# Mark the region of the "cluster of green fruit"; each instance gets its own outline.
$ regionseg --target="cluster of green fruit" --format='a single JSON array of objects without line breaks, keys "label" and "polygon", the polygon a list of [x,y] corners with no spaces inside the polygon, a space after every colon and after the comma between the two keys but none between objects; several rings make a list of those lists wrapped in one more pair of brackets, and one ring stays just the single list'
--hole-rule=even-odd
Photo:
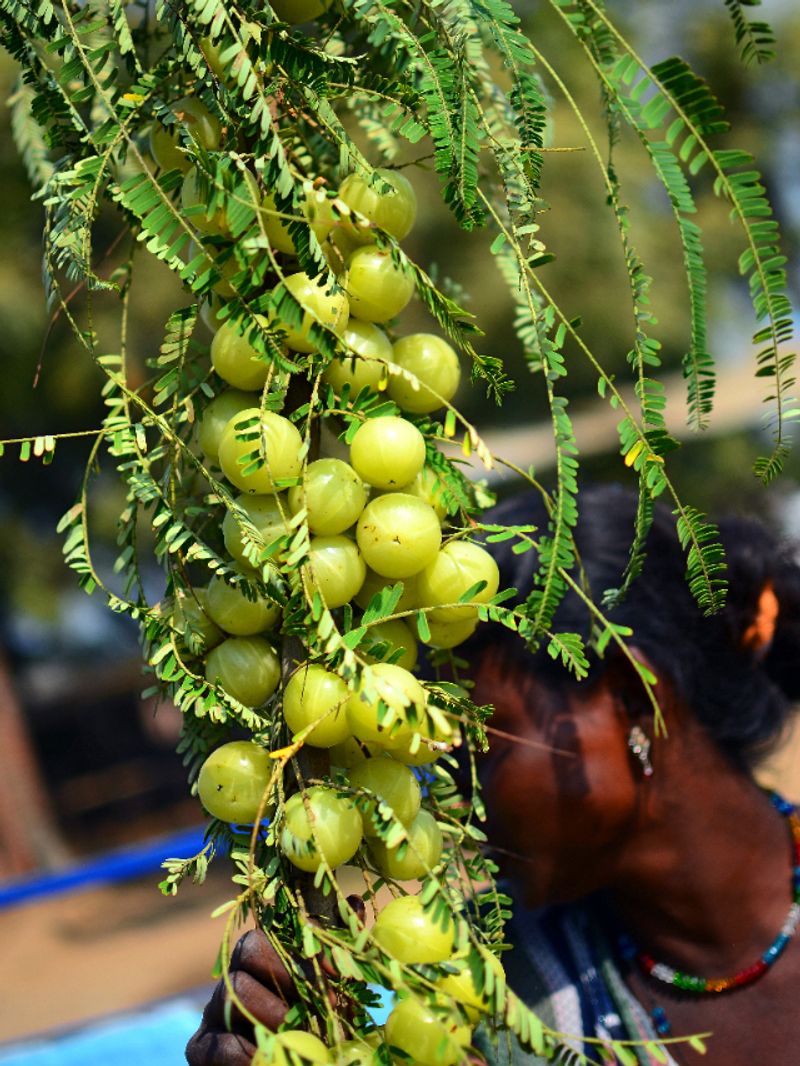
[{"label": "cluster of green fruit", "polygon": [[[478,624],[479,608],[496,594],[500,575],[490,553],[455,531],[446,537],[447,494],[418,426],[402,414],[366,417],[349,440],[349,452],[308,460],[308,446],[291,417],[263,407],[259,393],[270,390],[271,368],[246,336],[218,314],[233,291],[224,276],[210,305],[212,367],[226,387],[204,408],[196,439],[208,465],[240,492],[221,524],[225,547],[239,573],[215,576],[207,587],[179,595],[172,620],[188,650],[202,653],[206,679],[248,708],[259,708],[278,692],[291,744],[329,751],[330,782],[305,787],[282,801],[273,754],[254,741],[232,741],[211,752],[200,770],[197,792],[207,812],[224,821],[244,825],[275,815],[274,838],[286,859],[303,871],[334,870],[360,853],[364,865],[392,883],[424,880],[440,865],[444,837],[433,813],[423,807],[419,780],[411,768],[429,764],[460,741],[459,730],[415,677],[419,638],[435,648],[453,648],[468,638]],[[312,326],[320,323],[340,338],[341,352],[321,376],[339,398],[385,392],[405,416],[427,415],[449,404],[460,383],[459,357],[447,341],[426,332],[391,339],[383,327],[405,309],[415,283],[375,239],[376,228],[398,240],[410,231],[416,212],[415,192],[404,175],[383,169],[370,180],[351,174],[333,197],[308,182],[304,212],[336,279],[285,272],[279,282],[302,307],[302,320],[295,326],[268,314],[259,324],[279,330],[290,353],[315,353]],[[448,964],[440,979],[441,1004],[409,996],[398,1003],[387,1022],[385,1040],[425,1066],[448,1066],[463,1059],[472,1031],[451,1001],[477,1013],[489,1008],[463,953],[457,954],[454,922],[434,921],[416,894],[402,894],[380,912],[373,928],[374,946],[403,964]],[[356,678],[315,661],[295,661],[288,673],[278,650],[281,608],[268,596],[300,525],[309,534],[301,578],[306,597],[332,610],[353,604],[368,637],[358,646],[364,668]],[[185,171],[181,200],[184,215],[200,234],[226,235],[225,215],[207,213],[197,172],[187,168],[177,129],[153,128],[151,150],[159,167]],[[250,173],[243,181],[273,253],[288,262],[295,245],[275,202]],[[172,109],[194,141],[209,151],[219,146],[220,128],[200,100],[184,97]],[[298,1054],[309,1062],[333,1062],[330,1051],[310,1033],[281,1032],[270,1063]],[[403,585],[394,617],[362,623],[359,614],[399,582]],[[338,1048],[336,1063],[372,1062],[373,1046],[356,1040],[352,1049]]]},{"label": "cluster of green fruit", "polygon": [[[392,881],[423,877],[435,869],[441,855],[442,833],[433,815],[422,808],[419,782],[406,766],[381,756],[366,758],[362,755],[335,787],[313,786],[291,796],[285,804],[278,841],[285,855],[302,870],[315,871],[323,861],[332,867],[351,860],[365,838],[367,845],[367,864]],[[435,983],[436,1003],[410,996],[399,1001],[387,1019],[384,1036],[387,1043],[406,1052],[423,1066],[451,1066],[462,1059],[471,1039],[471,1023],[490,1010],[492,1001],[485,975],[478,985],[466,952],[456,950],[456,925],[449,916],[435,917],[416,894],[399,895],[381,909],[370,932],[376,949],[398,962],[409,965],[446,965]],[[249,820],[275,808],[272,802],[265,807],[264,797],[271,781],[272,765],[267,751],[250,741],[234,741],[217,749],[202,766],[198,787],[203,804],[215,815],[232,820]],[[372,1063],[374,1046],[358,1039],[336,1048],[336,1065]],[[296,1051],[313,1062],[332,1063],[330,1051],[315,1038],[302,1037]],[[375,830],[387,814],[404,828],[394,848],[378,838]],[[490,952],[481,952],[482,964],[493,972],[495,982],[503,980],[502,966]],[[466,1018],[452,1007],[457,1002]]]},{"label": "cluster of green fruit", "polygon": [[[305,589],[311,597],[315,591],[330,610],[352,603],[365,610],[374,597],[401,580],[404,586],[396,613],[417,618],[421,608],[427,621],[416,634],[400,616],[370,627],[370,641],[387,644],[397,663],[412,670],[417,662],[417,635],[435,647],[452,648],[469,637],[478,623],[478,608],[496,594],[500,577],[493,559],[483,548],[463,538],[443,542],[442,522],[446,517],[436,474],[424,466],[425,442],[416,425],[397,415],[367,419],[357,430],[350,449],[350,463],[330,456],[302,465],[302,437],[289,419],[275,412],[264,412],[232,390],[213,400],[202,419],[199,439],[207,457],[215,457],[230,482],[244,491],[223,521],[224,544],[246,577],[252,560],[243,515],[267,553],[290,532],[292,517],[304,511],[310,535]],[[277,667],[259,670],[256,661],[270,661],[256,634],[278,622],[274,606],[267,600],[248,600],[247,594],[215,577],[204,594],[207,615],[232,637],[208,653],[205,674],[245,705],[259,706],[274,692],[278,679]],[[231,405],[250,404],[226,420]],[[299,481],[283,494],[278,484]],[[271,561],[280,562],[280,551],[272,551]],[[254,457],[263,464],[252,470]]]},{"label": "cluster of green fruit", "polygon": [[[348,462],[332,456],[306,463],[304,442],[294,422],[278,412],[261,410],[258,391],[267,385],[270,368],[248,340],[231,325],[222,322],[211,341],[211,359],[218,376],[229,386],[206,407],[200,421],[197,440],[206,458],[242,493],[223,521],[224,544],[245,578],[255,575],[248,533],[255,531],[261,549],[266,552],[291,529],[293,516],[304,510],[310,536],[307,592],[318,591],[326,607],[336,608],[352,602],[365,609],[376,593],[400,579],[404,590],[396,612],[409,616],[422,607],[427,617],[423,639],[434,647],[451,648],[469,637],[478,623],[478,607],[497,593],[498,571],[489,554],[469,540],[451,539],[442,546],[442,523],[448,516],[440,477],[426,460],[426,441],[417,426],[402,416],[366,418],[351,441]],[[412,226],[417,205],[411,185],[401,174],[382,171],[383,193],[355,174],[344,181],[336,200],[352,213],[346,226],[338,225],[332,212],[326,225],[331,239],[354,244],[338,286],[326,289],[326,281],[295,272],[282,281],[305,310],[300,326],[283,329],[286,346],[294,352],[311,352],[309,330],[313,321],[326,325],[341,338],[343,354],[326,368],[322,379],[337,392],[388,389],[388,394],[405,413],[428,413],[448,402],[460,384],[458,356],[449,344],[433,334],[411,334],[392,342],[379,324],[394,318],[410,299],[414,284],[370,238],[375,226],[399,238]],[[207,649],[206,676],[244,705],[258,707],[273,694],[280,680],[280,662],[261,633],[279,624],[279,610],[268,598],[252,598],[251,590],[218,577],[192,597],[208,618],[191,617]],[[400,617],[371,627],[374,642],[400,651],[394,662],[413,670],[417,656],[417,636]],[[187,97],[173,106],[184,121],[192,116],[198,141],[209,148],[220,132],[202,103]],[[166,130],[152,137],[154,157],[165,167],[186,159]],[[279,217],[268,209],[269,235],[278,252],[290,253],[292,243]],[[458,600],[480,584],[468,606]]]}]

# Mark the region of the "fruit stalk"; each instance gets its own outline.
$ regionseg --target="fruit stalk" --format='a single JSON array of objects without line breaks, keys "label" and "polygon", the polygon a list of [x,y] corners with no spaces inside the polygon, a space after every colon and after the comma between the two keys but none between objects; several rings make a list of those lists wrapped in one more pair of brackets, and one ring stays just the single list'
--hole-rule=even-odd
[{"label": "fruit stalk", "polygon": [[[328,750],[303,744],[292,760],[295,773],[287,779],[287,795],[313,782],[323,780],[330,774],[330,759]],[[331,925],[336,924],[338,918],[335,895],[331,893],[325,895],[322,890],[314,885],[314,875],[298,872],[298,886],[310,916]],[[281,656],[284,685],[298,665],[307,658],[307,653],[298,637],[283,636]],[[287,409],[294,410],[310,400],[310,392],[306,382],[293,378],[287,394]],[[309,445],[308,462],[318,459],[320,452],[320,428],[318,419],[311,418],[309,426]]]}]

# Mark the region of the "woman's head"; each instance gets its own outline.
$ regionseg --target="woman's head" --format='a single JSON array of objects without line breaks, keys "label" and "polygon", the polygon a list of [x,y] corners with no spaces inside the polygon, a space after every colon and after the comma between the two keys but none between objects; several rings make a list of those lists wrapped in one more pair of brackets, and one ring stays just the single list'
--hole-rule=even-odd
[{"label": "woman's head", "polygon": [[[678,539],[673,516],[665,506],[657,505],[643,570],[618,608],[606,612],[610,620],[634,630],[631,640],[666,678],[723,752],[739,766],[749,766],[779,734],[793,702],[800,697],[800,569],[797,559],[760,522],[743,518],[727,518],[718,524],[726,555],[728,591],[726,606],[718,615],[704,616],[690,593],[685,577],[686,557]],[[582,491],[575,541],[594,602],[601,602],[605,590],[618,587],[627,563],[636,510],[636,494],[614,485],[590,487]],[[471,652],[476,661],[488,650],[556,689],[574,684],[562,667],[542,651],[533,656],[513,633],[500,627],[481,626]],[[516,587],[521,601],[530,592],[536,561],[533,553],[514,554],[511,540],[490,547],[501,570],[501,588]],[[503,501],[486,520],[507,525],[533,524],[545,533],[548,519],[538,494],[527,492]],[[779,607],[774,636],[768,647],[748,645],[748,631],[758,614],[760,599],[765,588],[773,590]],[[585,604],[573,593],[568,593],[554,618],[553,631],[576,632],[588,639],[592,619]],[[614,656],[604,661],[593,658],[590,679],[600,677]]]},{"label": "woman's head", "polygon": [[[738,519],[722,523],[721,534],[726,547],[730,588],[726,610],[709,619],[696,605],[685,582],[685,560],[670,512],[659,506],[647,545],[647,558],[641,575],[609,618],[633,630],[631,646],[659,677],[659,697],[672,735],[655,745],[656,776],[645,781],[627,745],[632,725],[642,725],[652,737],[652,709],[639,678],[627,659],[611,647],[602,660],[593,660],[589,677],[579,684],[542,650],[533,656],[513,632],[485,623],[466,650],[472,660],[476,701],[494,704],[490,753],[481,768],[493,845],[522,857],[518,864],[506,861],[506,871],[520,879],[530,904],[575,898],[613,881],[635,866],[634,842],[646,836],[654,804],[691,791],[696,797],[722,773],[738,775],[778,732],[800,687],[793,667],[800,642],[800,569],[760,524]],[[627,561],[636,507],[635,495],[615,486],[584,490],[575,542],[594,600],[601,601],[604,590],[618,586]],[[533,553],[513,554],[510,541],[493,546],[504,587],[516,587],[522,600],[530,590],[536,563]],[[505,501],[490,516],[491,522],[547,528],[547,515],[533,493]],[[771,647],[746,646],[764,587],[774,588],[780,607]],[[552,629],[588,636],[592,617],[578,596],[569,593],[557,613]]]}]

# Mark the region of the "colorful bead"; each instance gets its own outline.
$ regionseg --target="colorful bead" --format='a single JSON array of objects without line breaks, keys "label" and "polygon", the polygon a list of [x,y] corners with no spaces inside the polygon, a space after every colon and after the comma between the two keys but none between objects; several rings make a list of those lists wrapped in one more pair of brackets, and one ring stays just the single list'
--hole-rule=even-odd
[{"label": "colorful bead", "polygon": [[652,1010],[651,1015],[656,1032],[662,1036],[666,1036],[670,1034],[672,1028],[663,1007],[657,1005]]},{"label": "colorful bead", "polygon": [[[684,973],[656,960],[651,956],[637,950],[631,938],[626,935],[620,938],[620,954],[627,960],[635,958],[642,971],[652,978],[686,992],[696,994],[719,993],[750,984],[762,976],[783,952],[800,924],[800,816],[793,805],[774,792],[770,792],[769,797],[776,810],[787,819],[792,836],[793,863],[791,880],[793,901],[786,919],[777,936],[758,961],[741,970],[730,978],[709,979]],[[666,1035],[671,1029],[662,1007],[655,1007],[652,1012],[655,1029],[661,1035]]]},{"label": "colorful bead", "polygon": [[666,983],[673,983],[676,976],[676,971],[664,964],[659,963],[657,964],[651,964],[647,970],[649,974]]}]

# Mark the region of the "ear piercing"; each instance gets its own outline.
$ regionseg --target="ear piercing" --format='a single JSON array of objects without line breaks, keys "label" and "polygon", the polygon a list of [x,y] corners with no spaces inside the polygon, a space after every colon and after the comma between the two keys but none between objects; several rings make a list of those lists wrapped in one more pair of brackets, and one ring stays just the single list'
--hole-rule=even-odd
[{"label": "ear piercing", "polygon": [[650,740],[639,725],[634,725],[631,729],[627,742],[628,747],[634,757],[638,760],[641,765],[643,775],[646,777],[652,776],[653,772],[653,767],[649,759],[649,755],[651,744]]}]

